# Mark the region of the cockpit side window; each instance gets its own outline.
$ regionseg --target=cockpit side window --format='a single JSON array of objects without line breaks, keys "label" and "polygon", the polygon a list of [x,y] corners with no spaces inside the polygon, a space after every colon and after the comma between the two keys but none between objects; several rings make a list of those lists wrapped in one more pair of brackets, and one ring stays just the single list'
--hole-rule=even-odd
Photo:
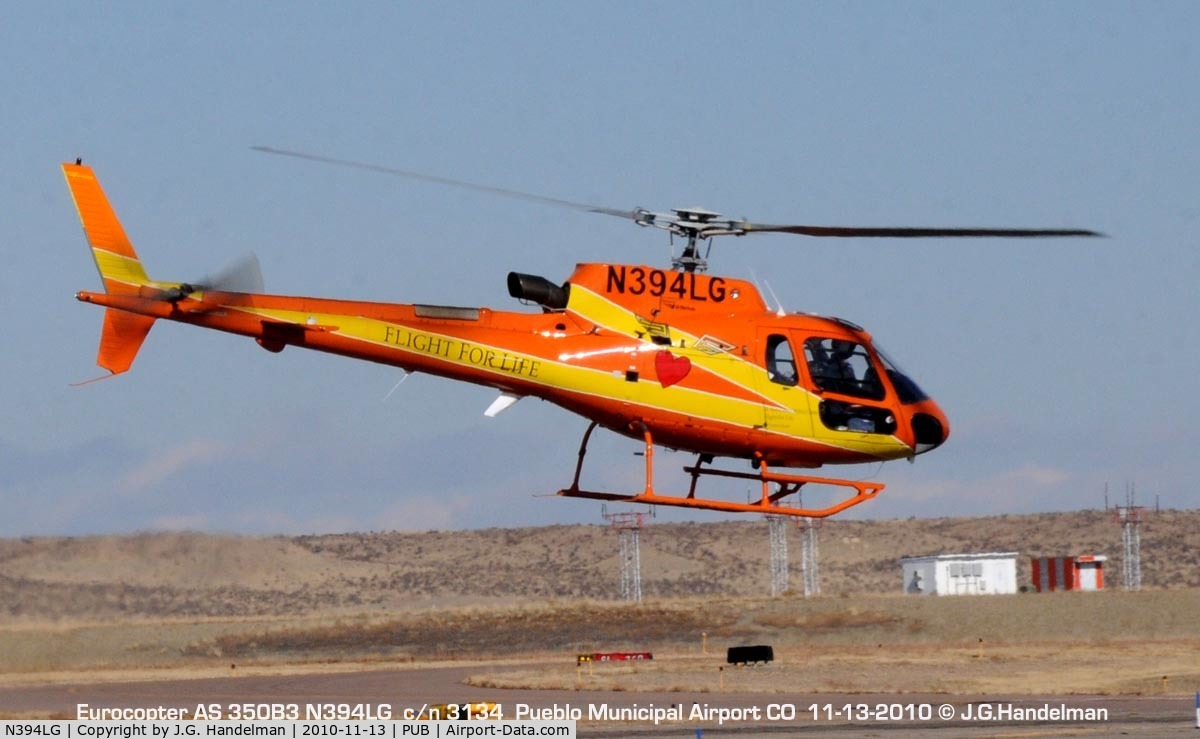
[{"label": "cockpit side window", "polygon": [[790,343],[785,336],[778,334],[773,334],[768,336],[766,344],[766,368],[771,381],[782,385],[795,386],[798,382],[798,373],[794,356]]},{"label": "cockpit side window", "polygon": [[886,394],[869,354],[863,345],[850,340],[813,337],[805,341],[805,356],[809,372],[817,389],[874,400],[883,400]]}]

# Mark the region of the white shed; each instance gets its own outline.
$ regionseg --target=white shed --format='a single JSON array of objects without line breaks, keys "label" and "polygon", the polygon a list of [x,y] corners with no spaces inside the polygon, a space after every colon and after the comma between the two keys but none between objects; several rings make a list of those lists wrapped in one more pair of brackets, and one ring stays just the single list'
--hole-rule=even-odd
[{"label": "white shed", "polygon": [[1018,554],[1014,552],[999,553],[979,553],[934,555],[902,558],[901,562],[904,593],[931,595],[987,594],[1008,594],[1017,592],[1016,562]]}]

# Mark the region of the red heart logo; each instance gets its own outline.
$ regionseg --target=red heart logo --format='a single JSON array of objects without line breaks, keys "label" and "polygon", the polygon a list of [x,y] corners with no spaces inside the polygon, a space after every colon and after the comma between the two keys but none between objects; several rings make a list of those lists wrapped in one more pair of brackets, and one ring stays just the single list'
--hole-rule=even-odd
[{"label": "red heart logo", "polygon": [[658,378],[663,388],[673,385],[683,380],[689,373],[691,369],[691,361],[686,357],[677,357],[665,350],[657,353],[655,357],[655,367]]}]

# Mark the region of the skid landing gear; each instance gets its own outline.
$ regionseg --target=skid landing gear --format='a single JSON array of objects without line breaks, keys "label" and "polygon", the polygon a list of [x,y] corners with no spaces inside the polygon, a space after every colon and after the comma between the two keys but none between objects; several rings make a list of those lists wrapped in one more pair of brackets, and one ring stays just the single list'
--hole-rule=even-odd
[{"label": "skid landing gear", "polygon": [[[683,469],[691,475],[691,483],[687,496],[663,495],[655,492],[653,485],[653,440],[649,429],[642,428],[645,445],[646,475],[645,490],[636,494],[626,494],[591,491],[580,489],[580,477],[589,439],[598,424],[593,420],[582,438],[573,482],[569,488],[557,492],[559,496],[673,506],[730,512],[744,512],[817,518],[827,517],[875,497],[885,486],[879,483],[771,472],[764,458],[758,457],[757,472],[749,473],[703,467],[712,461],[711,455],[700,455],[694,465]],[[762,490],[761,499],[745,503],[696,497],[697,480],[704,475],[760,481]],[[809,483],[853,489],[854,495],[826,508],[809,509],[784,505],[785,498],[799,492],[802,486]]]}]

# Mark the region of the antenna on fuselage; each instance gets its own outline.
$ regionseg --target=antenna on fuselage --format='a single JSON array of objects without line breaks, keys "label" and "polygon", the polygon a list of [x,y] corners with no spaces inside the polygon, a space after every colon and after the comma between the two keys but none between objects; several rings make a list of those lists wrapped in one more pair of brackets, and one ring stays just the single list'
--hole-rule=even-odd
[{"label": "antenna on fuselage", "polygon": [[764,288],[777,305],[776,316],[783,317],[786,313],[781,301],[775,293],[769,284],[765,279],[760,282],[754,270],[750,267],[750,272],[753,280],[761,293]]}]

